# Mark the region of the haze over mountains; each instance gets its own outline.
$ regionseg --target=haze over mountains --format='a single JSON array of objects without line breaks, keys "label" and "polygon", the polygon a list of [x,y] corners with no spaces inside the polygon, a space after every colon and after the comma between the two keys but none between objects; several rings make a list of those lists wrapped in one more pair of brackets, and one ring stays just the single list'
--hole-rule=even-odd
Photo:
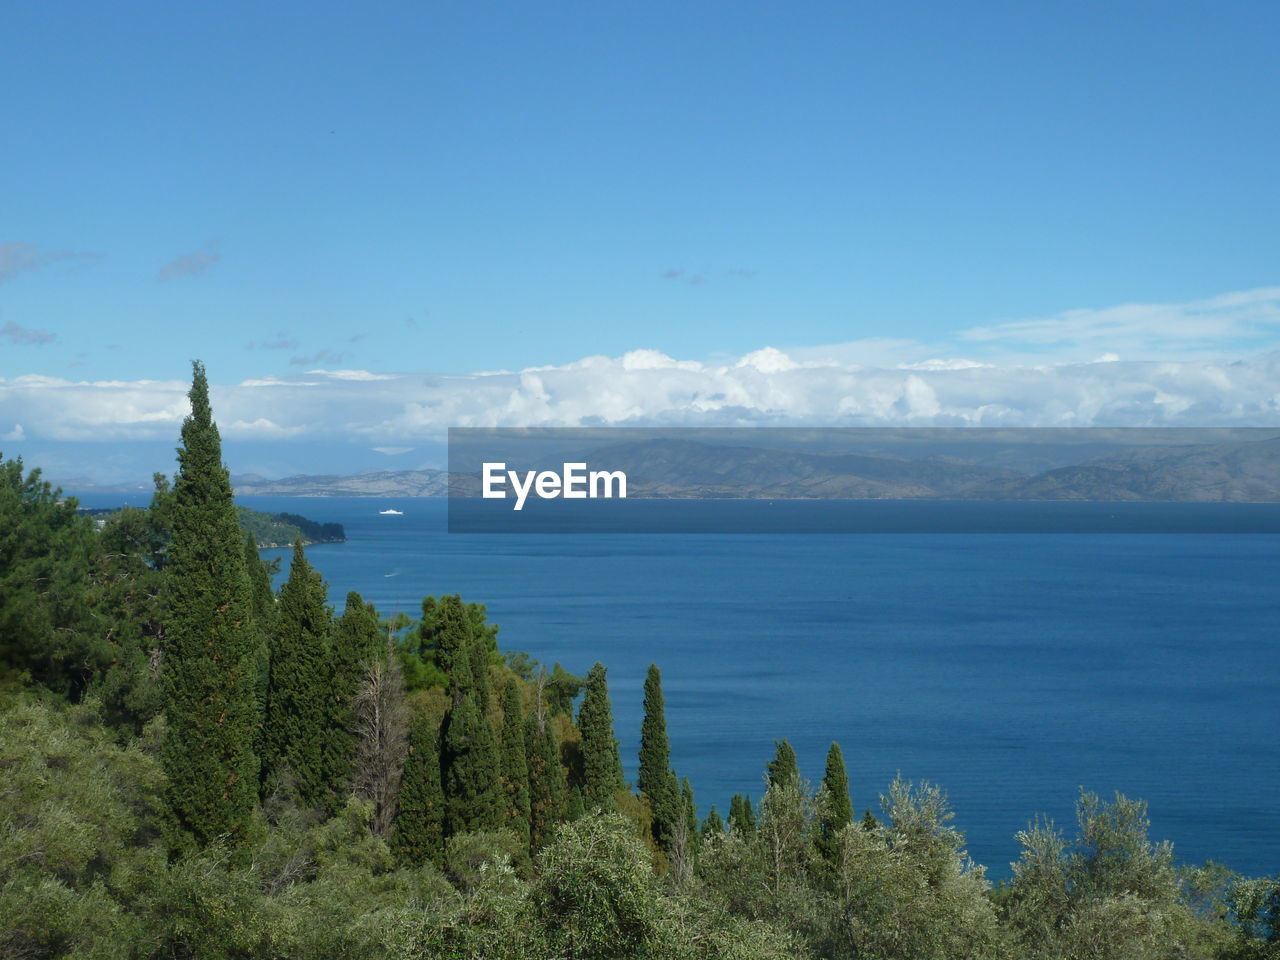
[{"label": "haze over mountains", "polygon": [[[1280,500],[1280,437],[1241,442],[1121,447],[1100,454],[1095,446],[1079,446],[1071,463],[1072,453],[1058,448],[1018,457],[1005,449],[969,457],[937,452],[914,458],[886,452],[816,452],[660,438],[598,447],[588,453],[593,469],[623,470],[628,478],[629,498],[889,499],[1050,500],[1244,502]],[[238,495],[433,497],[448,494],[449,474],[440,470],[370,472],[353,475],[293,476],[274,481],[249,474],[232,478]],[[469,474],[460,487],[473,495],[478,491],[478,477]],[[1045,461],[1056,464],[1045,470],[1026,466]]]}]

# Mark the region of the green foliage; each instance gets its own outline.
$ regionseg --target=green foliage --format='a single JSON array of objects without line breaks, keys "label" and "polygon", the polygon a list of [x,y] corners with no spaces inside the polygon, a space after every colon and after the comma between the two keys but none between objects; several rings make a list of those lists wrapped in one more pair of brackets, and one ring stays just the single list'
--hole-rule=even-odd
[{"label": "green foliage", "polygon": [[527,850],[530,843],[530,819],[531,813],[530,776],[526,744],[526,725],[523,716],[519,681],[512,677],[504,689],[502,708],[503,715],[500,733],[501,777],[504,796],[503,822],[505,827],[521,839]]},{"label": "green foliage", "polygon": [[409,752],[405,761],[396,814],[396,822],[392,846],[401,863],[412,866],[430,863],[440,866],[443,862],[444,844],[444,796],[441,779],[441,763],[438,728],[433,718],[417,712],[411,721],[409,739]]},{"label": "green foliage", "polygon": [[745,794],[735,794],[731,799],[728,824],[729,829],[742,836],[752,836],[756,833],[757,827],[753,804],[749,796]]},{"label": "green foliage", "polygon": [[838,744],[833,742],[829,748],[821,790],[817,799],[818,819],[815,842],[821,856],[828,862],[833,862],[838,851],[837,835],[854,819],[846,770],[842,753]]},{"label": "green foliage", "polygon": [[551,725],[543,718],[540,723],[536,710],[525,721],[525,740],[529,778],[530,824],[530,846],[535,851],[545,843],[553,826],[567,816],[567,788],[565,775],[560,760],[560,750]]},{"label": "green foliage", "polygon": [[331,729],[330,662],[331,610],[325,605],[327,589],[319,573],[310,567],[300,540],[294,547],[289,577],[280,592],[276,630],[271,652],[270,681],[267,721],[269,751],[265,779],[269,787],[277,779],[287,776],[303,802],[312,807],[328,800]]},{"label": "green foliage", "polygon": [[86,517],[77,515],[75,500],[62,500],[61,493],[42,480],[38,469],[26,473],[21,459],[0,462],[0,640],[0,678],[29,679],[61,694],[77,697],[83,693],[92,677],[106,665],[112,654],[111,644],[102,642],[84,613],[93,541],[92,525]]},{"label": "green foliage", "polygon": [[581,746],[583,771],[582,787],[583,801],[589,811],[613,806],[615,792],[626,789],[620,758],[618,742],[614,734],[612,710],[608,692],[605,667],[597,661],[588,673],[578,723],[582,736]]},{"label": "green foliage", "polygon": [[791,782],[798,783],[800,778],[796,754],[787,740],[775,741],[776,754],[774,758],[767,764],[766,779],[769,785],[780,784]]},{"label": "green foliage", "polygon": [[1016,836],[1023,850],[1001,910],[1021,948],[1035,957],[1064,958],[1083,953],[1100,958],[1163,958],[1198,949],[1211,936],[1206,919],[1192,913],[1183,881],[1174,867],[1172,845],[1149,841],[1145,803],[1118,794],[1108,803],[1092,793],[1082,791],[1077,806],[1077,836],[1070,844],[1051,822],[1037,821]]},{"label": "green foliage", "polygon": [[256,634],[251,625],[251,590],[227,471],[222,462],[219,434],[212,419],[204,368],[197,361],[190,393],[191,413],[183,423],[178,473],[171,506],[172,538],[167,551],[164,586],[167,621],[163,673],[168,734],[163,755],[167,779],[166,797],[176,830],[175,841],[187,839],[202,846],[221,836],[242,843],[248,832],[257,795],[259,768],[253,745],[257,708],[254,693]]},{"label": "green foliage", "polygon": [[674,827],[681,812],[678,794],[679,786],[670,765],[670,751],[665,719],[665,707],[660,672],[655,664],[650,664],[644,685],[643,718],[641,729],[637,788],[648,800],[652,814],[652,836],[662,850],[670,850]]},{"label": "green foliage", "polygon": [[500,764],[492,727],[476,705],[472,695],[466,694],[461,703],[452,709],[446,721],[444,739],[445,830],[447,836],[460,833],[494,830],[502,826],[504,801],[499,778]]},{"label": "green foliage", "polygon": [[662,942],[660,895],[645,846],[637,837],[630,822],[617,814],[595,814],[561,827],[552,841],[538,854],[533,895],[534,915],[550,937],[551,955],[580,960],[611,960],[618,957],[656,956]]},{"label": "green foliage", "polygon": [[704,845],[709,837],[721,835],[725,832],[726,827],[723,819],[713,804],[704,820],[701,827],[702,838]]},{"label": "green foliage", "polygon": [[237,512],[241,527],[252,537],[259,548],[285,547],[301,539],[306,544],[342,542],[346,539],[343,527],[340,523],[319,523],[292,513],[266,513],[238,505]]},{"label": "green foliage", "polygon": [[329,655],[328,710],[326,746],[326,768],[329,785],[336,795],[345,795],[354,775],[354,765],[358,738],[355,702],[369,665],[386,655],[386,646],[377,612],[373,605],[365,603],[358,592],[348,592],[343,613],[333,625]]}]

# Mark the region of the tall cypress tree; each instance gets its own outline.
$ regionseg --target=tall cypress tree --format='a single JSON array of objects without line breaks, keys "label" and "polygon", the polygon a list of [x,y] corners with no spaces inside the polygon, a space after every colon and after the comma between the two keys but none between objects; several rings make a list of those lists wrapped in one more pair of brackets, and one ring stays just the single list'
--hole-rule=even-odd
[{"label": "tall cypress tree", "polygon": [[700,834],[693,789],[689,778],[685,777],[681,779],[680,798],[680,815],[684,822],[688,839],[695,855],[699,847]]},{"label": "tall cypress tree", "polygon": [[429,612],[424,599],[422,629],[424,642],[434,645],[437,665],[450,677],[454,706],[458,705],[466,694],[472,692],[473,682],[471,660],[471,624],[459,595],[444,596]]},{"label": "tall cypress tree", "polygon": [[781,785],[785,783],[797,784],[800,780],[796,753],[786,739],[775,741],[776,749],[775,757],[767,765],[767,777],[770,785]]},{"label": "tall cypress tree", "polygon": [[669,743],[665,720],[664,698],[661,686],[661,675],[656,665],[650,664],[644,686],[644,714],[641,730],[637,787],[648,799],[652,816],[652,835],[662,850],[669,850],[674,826],[679,812],[677,797],[678,785],[670,768]]},{"label": "tall cypress tree", "polygon": [[710,837],[723,835],[725,828],[725,824],[715,805],[712,805],[708,813],[701,826],[701,837],[704,844]]},{"label": "tall cypress tree", "polygon": [[190,393],[191,413],[183,422],[178,473],[170,507],[171,533],[163,590],[167,617],[163,669],[168,731],[162,754],[166,776],[165,797],[176,831],[174,841],[202,845],[223,835],[235,843],[244,839],[249,829],[257,793],[258,761],[253,749],[257,712],[254,688],[256,634],[251,625],[251,591],[228,471],[222,463],[219,434],[212,417],[204,366],[195,361]]},{"label": "tall cypress tree", "polygon": [[261,764],[268,753],[266,730],[270,675],[270,639],[274,632],[275,600],[268,571],[262,562],[253,533],[247,531],[244,552],[244,561],[251,594],[251,624],[254,630],[254,692],[256,716],[253,748]]},{"label": "tall cypress tree", "polygon": [[757,826],[753,807],[749,794],[735,794],[731,799],[729,819],[729,827],[736,833],[745,837],[754,836]]},{"label": "tall cypress tree", "polygon": [[613,807],[616,793],[626,787],[620,759],[618,742],[614,734],[612,712],[608,691],[605,667],[597,661],[588,673],[578,721],[582,739],[581,744],[583,771],[582,796],[588,810]]},{"label": "tall cypress tree", "polygon": [[326,801],[328,788],[326,754],[330,714],[327,690],[329,679],[329,635],[332,615],[325,604],[326,588],[319,573],[310,567],[300,539],[295,543],[289,577],[281,590],[276,634],[271,655],[271,675],[267,731],[272,767],[268,776],[278,777],[288,771],[301,801],[312,807]]},{"label": "tall cypress tree", "polygon": [[358,737],[354,704],[369,665],[386,655],[386,646],[376,609],[372,604],[366,604],[358,592],[348,592],[343,613],[333,626],[329,657],[328,710],[326,749],[327,777],[332,790],[339,796],[351,782]]},{"label": "tall cypress tree", "polygon": [[543,720],[540,724],[536,709],[526,720],[525,736],[529,777],[530,821],[530,841],[532,849],[537,850],[545,843],[553,825],[564,818],[567,801],[567,787],[558,744],[551,726]]},{"label": "tall cypress tree", "polygon": [[448,714],[444,739],[445,829],[447,835],[498,828],[502,824],[504,799],[500,783],[500,763],[492,727],[477,706],[472,694],[468,693]]},{"label": "tall cypress tree", "polygon": [[519,681],[512,676],[505,689],[502,702],[503,716],[500,734],[501,772],[505,796],[504,823],[528,846],[530,840],[530,792],[529,771],[525,740],[525,726],[522,709]]},{"label": "tall cypress tree", "polygon": [[828,752],[823,780],[823,800],[819,818],[816,845],[821,855],[829,862],[833,862],[838,852],[837,837],[840,831],[852,821],[853,815],[847,775],[841,749],[837,743],[833,742]]},{"label": "tall cypress tree", "polygon": [[420,712],[415,714],[410,729],[409,754],[405,762],[399,794],[393,848],[402,864],[416,866],[428,862],[441,866],[443,859],[444,797],[441,780],[441,761],[436,723],[428,716]]}]

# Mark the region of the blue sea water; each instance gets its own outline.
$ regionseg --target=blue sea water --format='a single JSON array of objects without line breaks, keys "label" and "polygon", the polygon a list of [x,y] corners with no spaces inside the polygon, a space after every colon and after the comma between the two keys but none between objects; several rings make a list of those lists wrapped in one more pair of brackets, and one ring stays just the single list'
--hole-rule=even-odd
[{"label": "blue sea water", "polygon": [[[627,776],[635,777],[644,672],[651,661],[661,666],[674,768],[691,779],[702,812],[714,802],[723,813],[733,792],[761,795],[761,774],[778,737],[792,741],[806,776],[817,782],[830,741],[842,744],[856,808],[872,807],[895,773],[940,784],[947,791],[972,856],[1002,877],[1019,853],[1014,836],[1035,814],[1048,814],[1070,833],[1078,788],[1147,799],[1155,838],[1172,840],[1182,862],[1214,860],[1251,875],[1280,872],[1280,536],[1273,534],[458,535],[446,534],[443,500],[247,498],[246,505],[344,523],[349,540],[308,550],[338,605],[355,588],[382,611],[416,613],[422,596],[452,592],[486,604],[504,645],[582,674],[597,658],[606,664]],[[404,516],[377,515],[392,506]]]}]

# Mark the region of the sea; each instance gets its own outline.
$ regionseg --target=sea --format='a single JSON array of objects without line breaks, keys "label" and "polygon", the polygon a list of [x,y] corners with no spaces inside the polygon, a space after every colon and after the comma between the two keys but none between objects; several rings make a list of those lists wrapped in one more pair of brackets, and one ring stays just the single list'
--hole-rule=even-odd
[{"label": "sea", "polygon": [[[502,646],[583,675],[596,660],[605,663],[624,768],[635,778],[645,671],[652,662],[661,668],[673,768],[691,781],[702,814],[714,803],[723,815],[734,792],[762,795],[764,767],[782,737],[794,745],[804,775],[817,785],[830,743],[841,744],[856,810],[879,812],[880,797],[896,775],[944,788],[971,857],[1001,879],[1020,854],[1015,834],[1041,815],[1074,836],[1076,799],[1083,788],[1111,798],[1116,792],[1148,801],[1152,839],[1171,841],[1182,864],[1213,860],[1250,876],[1280,872],[1280,535],[1274,533],[967,533],[449,534],[444,499],[244,497],[245,506],[344,524],[347,542],[308,548],[339,610],[348,590],[357,590],[383,613],[417,613],[423,596],[451,593],[485,604]],[[1280,504],[1258,505],[1261,529],[1277,529]],[[824,502],[822,510],[876,510],[875,502]],[[1142,504],[1089,505],[1122,520]],[[112,505],[120,495],[81,497],[86,506]],[[706,502],[705,510],[743,510],[742,502]],[[288,570],[288,550],[263,551]]]}]

